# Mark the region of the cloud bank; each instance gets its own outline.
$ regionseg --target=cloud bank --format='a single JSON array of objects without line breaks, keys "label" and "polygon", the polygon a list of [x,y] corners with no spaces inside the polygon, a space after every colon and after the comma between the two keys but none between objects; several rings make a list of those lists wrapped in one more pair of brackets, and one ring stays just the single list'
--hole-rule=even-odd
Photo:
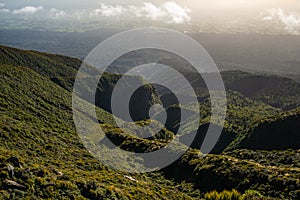
[{"label": "cloud bank", "polygon": [[4,8],[5,6],[5,4],[1,2],[0,3],[0,13],[8,13],[11,11],[8,9]]},{"label": "cloud bank", "polygon": [[267,12],[268,15],[263,18],[264,21],[278,21],[283,24],[285,29],[288,33],[296,35],[300,35],[300,15],[296,13],[292,12],[288,13],[282,9],[280,8],[271,8],[273,9],[268,9]]},{"label": "cloud bank", "polygon": [[173,1],[169,1],[164,3],[158,4],[156,5],[150,2],[146,2],[142,4],[138,5],[113,5],[101,4],[98,8],[87,10],[71,10],[65,11],[54,8],[46,8],[42,6],[33,6],[29,5],[22,8],[11,10],[4,8],[5,4],[0,2],[0,13],[9,13],[16,16],[22,17],[22,15],[30,15],[34,16],[38,19],[54,19],[65,20],[63,19],[72,20],[95,20],[107,17],[113,18],[118,17],[126,19],[126,18],[131,19],[132,17],[145,19],[153,21],[159,21],[172,24],[179,24],[190,23],[191,19],[189,14],[191,10],[183,7]]},{"label": "cloud bank", "polygon": [[38,11],[42,11],[44,9],[43,6],[26,6],[20,9],[17,9],[12,11],[13,14],[34,14],[38,12]]},{"label": "cloud bank", "polygon": [[168,23],[180,24],[185,23],[189,23],[192,18],[188,15],[191,11],[190,9],[182,7],[173,1],[169,1],[157,6],[155,4],[148,2],[143,3],[143,5],[139,6],[132,5],[126,6],[119,5],[111,6],[102,3],[100,8],[96,9],[95,14],[106,17],[112,17],[124,15],[129,16],[131,15],[137,17],[143,17],[155,21],[164,21]]},{"label": "cloud bank", "polygon": [[50,18],[61,18],[66,16],[66,13],[64,11],[56,9],[57,8],[52,8],[48,11],[50,12],[48,13]]},{"label": "cloud bank", "polygon": [[107,17],[111,17],[118,16],[122,14],[127,11],[125,7],[119,5],[115,6],[112,6],[106,5],[102,3],[100,8],[96,9],[95,12],[96,15],[99,15]]}]

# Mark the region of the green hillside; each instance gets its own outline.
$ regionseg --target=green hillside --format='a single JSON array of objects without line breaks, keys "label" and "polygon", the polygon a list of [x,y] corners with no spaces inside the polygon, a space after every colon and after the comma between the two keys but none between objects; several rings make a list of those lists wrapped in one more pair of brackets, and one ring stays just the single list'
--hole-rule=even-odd
[{"label": "green hillside", "polygon": [[[295,158],[299,153],[299,151],[272,151],[266,152],[242,150],[230,152],[219,155],[208,155],[203,159],[199,159],[199,153],[195,150],[187,153],[178,161],[164,170],[165,176],[180,181],[184,180],[193,183],[195,188],[197,188],[204,192],[215,190],[219,191],[235,189],[241,191],[254,190],[266,196],[273,197],[280,199],[299,199],[299,190],[300,186],[299,181],[300,170],[299,165],[299,156]],[[255,199],[266,199],[262,197],[260,198],[252,198]],[[288,162],[283,162],[285,158]]]},{"label": "green hillside", "polygon": [[[10,176],[9,171],[1,168],[0,183],[0,193],[1,199],[27,198],[32,199],[48,198],[55,199],[82,199],[86,198],[95,199],[133,199],[147,198],[168,199],[191,199],[190,194],[186,194],[178,188],[188,188],[187,185],[179,187],[174,183],[165,179],[160,174],[142,175],[134,175],[126,174],[109,169],[93,158],[83,146],[75,130],[72,117],[71,100],[71,93],[51,81],[49,77],[41,75],[27,67],[14,65],[0,64],[1,85],[0,100],[1,123],[0,130],[0,162],[6,167],[4,161],[12,156],[16,156],[20,161],[23,169],[15,167],[13,177]],[[98,109],[99,122],[111,123],[111,115],[104,110]],[[5,180],[13,180],[25,187],[21,188],[8,185]],[[135,181],[127,178],[133,176]]]},{"label": "green hillside", "polygon": [[294,149],[296,150],[300,148],[300,136],[299,132],[300,128],[299,120],[300,122],[299,114],[300,114],[299,110],[294,110],[287,113],[279,114],[281,115],[276,115],[271,118],[267,118],[253,126],[253,128],[246,134],[237,139],[236,143],[237,147],[234,148],[242,148],[258,150],[279,150]]},{"label": "green hillside", "polygon": [[246,97],[256,100],[261,101],[274,107],[279,108],[285,111],[296,109],[300,106],[300,84],[293,80],[286,78],[275,76],[254,74],[236,71],[229,72],[223,73],[223,77],[225,81],[226,88],[229,90],[237,91]]},{"label": "green hillside", "polygon": [[[224,131],[216,147],[216,154],[211,154],[204,158],[198,156],[202,154],[198,150],[209,121],[210,102],[206,95],[199,95],[201,116],[198,136],[189,151],[173,164],[158,172],[142,174],[130,174],[117,171],[103,165],[89,154],[81,142],[76,132],[72,114],[72,85],[81,62],[73,58],[32,51],[26,51],[0,46],[0,114],[0,199],[242,199],[300,199],[300,165],[298,140],[281,140],[283,136],[297,137],[298,110],[283,113],[281,106],[276,108],[267,102],[255,97],[243,95],[241,91],[228,91],[228,109]],[[109,99],[110,95],[105,89],[113,87],[119,78],[119,75],[106,74],[99,84],[97,98],[99,103],[96,109],[98,120],[109,139],[116,145],[125,150],[136,152],[149,152],[164,147],[177,133],[187,137],[190,130],[189,119],[183,125],[183,132],[176,133],[176,117],[172,118],[160,134],[151,133],[151,129],[146,129],[153,137],[143,139],[138,137],[146,133],[139,133],[130,123],[125,122],[125,130],[114,126],[113,116],[109,112],[109,100],[102,105],[103,98]],[[155,89],[146,84],[137,95],[137,100],[145,92],[150,95],[137,107],[146,107],[160,101]],[[179,106],[171,102],[167,102],[169,112],[174,117],[178,109],[184,109],[188,112],[195,113],[194,106],[188,104]],[[258,137],[263,134],[274,139],[273,146],[266,146]],[[135,124],[142,125],[148,123],[145,113],[139,113],[138,108],[135,115],[140,121]],[[280,140],[286,145],[276,151],[264,151],[274,149]],[[139,77],[127,77],[132,80],[143,82]],[[290,97],[293,91],[298,91],[288,85]],[[245,76],[236,72],[231,72],[240,77]],[[224,80],[230,82],[230,76]],[[90,77],[88,73],[82,76]],[[156,121],[153,126],[159,126]],[[295,150],[285,150],[291,148]]]}]

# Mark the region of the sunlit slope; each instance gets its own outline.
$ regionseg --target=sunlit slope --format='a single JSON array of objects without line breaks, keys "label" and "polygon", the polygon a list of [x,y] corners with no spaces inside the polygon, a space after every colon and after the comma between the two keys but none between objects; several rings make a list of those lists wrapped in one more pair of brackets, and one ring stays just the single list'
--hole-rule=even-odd
[{"label": "sunlit slope", "polygon": [[[78,199],[82,198],[99,199],[103,198],[114,199],[129,199],[154,198],[163,199],[176,198],[189,199],[189,195],[175,188],[174,183],[166,180],[158,174],[148,175],[136,175],[131,179],[125,176],[130,174],[118,172],[104,166],[92,157],[82,144],[76,132],[72,117],[71,100],[71,93],[49,79],[48,75],[44,76],[28,67],[17,65],[20,61],[17,57],[11,60],[13,64],[0,64],[1,87],[0,98],[0,135],[0,163],[12,156],[16,156],[20,161],[23,167],[22,169],[15,167],[15,172],[12,178],[8,171],[1,169],[0,182],[0,195],[2,199],[22,198],[27,197],[31,199],[49,198],[56,199],[63,198]],[[112,124],[112,116],[107,112],[101,109],[97,109],[99,122],[108,124]],[[25,187],[17,189],[12,189],[4,180],[13,180]],[[40,57],[33,57],[38,61]],[[49,65],[56,61],[52,60]]]},{"label": "sunlit slope", "polygon": [[[0,81],[1,85],[0,96],[0,197],[4,199],[22,198],[37,199],[46,198],[58,199],[62,198],[71,199],[176,199],[198,199],[205,196],[205,192],[237,189],[241,193],[253,188],[269,198],[263,197],[258,193],[250,194],[257,197],[249,198],[248,191],[245,199],[271,199],[275,197],[281,199],[299,199],[299,160],[295,156],[299,155],[299,150],[262,151],[256,149],[263,149],[265,142],[256,139],[256,135],[274,136],[274,141],[270,140],[270,150],[275,146],[281,137],[286,137],[290,133],[297,138],[295,130],[299,129],[297,123],[299,112],[295,110],[282,114],[282,107],[275,108],[260,100],[242,95],[240,91],[228,91],[228,110],[223,135],[220,139],[216,149],[220,153],[225,147],[226,153],[200,158],[198,150],[191,150],[170,166],[156,173],[144,174],[131,174],[115,171],[103,165],[91,156],[82,144],[75,129],[72,116],[72,85],[81,62],[68,57],[14,49],[7,47],[1,47],[0,58]],[[113,115],[103,109],[97,108],[98,121],[110,140],[116,145],[123,149],[135,152],[147,152],[156,150],[166,145],[174,136],[172,124],[155,137],[143,139],[138,137],[140,133],[128,122],[124,130],[114,126]],[[209,110],[210,105],[208,96],[204,94],[199,97],[201,118],[199,132],[200,139],[195,141],[192,147],[198,149],[209,120]],[[99,86],[100,97],[108,98],[109,94],[105,93],[105,88],[112,88],[119,77],[114,75],[107,74]],[[13,176],[6,168],[2,169],[2,162],[7,167],[5,160],[15,155],[20,161],[23,168],[15,167]],[[12,180],[24,186],[18,189],[8,186],[6,180]],[[234,71],[232,75],[225,78],[229,84],[232,77],[244,75]],[[184,109],[192,113],[195,112],[193,105],[184,105]],[[181,107],[169,104],[169,109],[172,113]],[[187,135],[190,130],[188,121],[183,125]],[[279,149],[293,148],[292,143],[283,143],[288,146]],[[137,125],[148,124],[147,120],[140,120]],[[247,148],[255,150],[232,150],[239,148]],[[155,92],[146,85],[149,93]],[[297,144],[297,140],[292,140],[293,144]],[[137,81],[144,81],[138,77]],[[89,74],[84,75],[89,79]],[[157,121],[154,126],[159,125]],[[154,102],[149,101],[149,105]]]}]

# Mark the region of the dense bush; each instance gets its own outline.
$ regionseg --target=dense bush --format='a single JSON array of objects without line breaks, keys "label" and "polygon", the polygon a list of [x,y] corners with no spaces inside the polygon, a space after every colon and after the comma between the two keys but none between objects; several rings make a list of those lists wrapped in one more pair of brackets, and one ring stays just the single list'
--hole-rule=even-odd
[{"label": "dense bush", "polygon": [[[157,173],[139,174],[128,174],[111,169],[103,165],[93,158],[83,145],[75,130],[72,115],[72,99],[70,91],[78,68],[81,62],[72,58],[30,51],[23,51],[4,47],[0,47],[0,164],[0,199],[99,199],[198,199],[202,197],[209,199],[269,199],[273,198],[286,199],[299,199],[300,189],[299,151],[295,150],[277,151],[259,151],[237,150],[218,155],[211,155],[201,158],[199,151],[192,149],[171,165]],[[278,118],[287,119],[293,112],[278,114],[282,110],[273,108],[265,103],[278,101],[273,99],[265,101],[261,93],[258,100],[264,100],[265,104],[252,98],[246,98],[238,92],[230,91],[228,95],[228,109],[225,127],[225,133],[229,133],[232,138],[239,142],[245,138],[253,126],[265,119],[264,123],[273,122]],[[115,127],[113,116],[102,108],[96,108],[98,121],[105,130],[108,137],[120,147],[127,150],[139,152],[147,152],[162,148],[174,137],[173,133],[165,129],[150,138],[141,139],[137,137],[140,133],[133,129],[130,123],[122,130]],[[202,103],[200,107],[201,115],[200,125],[209,123],[210,118],[209,114],[210,106],[207,94],[201,94],[202,89],[198,88],[198,95]],[[8,169],[8,164],[4,161],[12,156],[18,157],[23,167],[15,167],[13,175]],[[7,179],[23,186],[18,188],[7,185]],[[183,127],[184,133],[191,131],[188,119]],[[180,105],[190,112],[194,112],[194,105]],[[281,98],[297,102],[288,92],[286,97]],[[108,75],[107,80],[117,78],[112,75]],[[139,125],[147,124],[147,121],[139,121]],[[279,99],[280,106],[286,107],[291,105],[282,104]],[[294,84],[285,88],[299,87]],[[99,138],[95,137],[95,141],[99,142]],[[178,110],[178,105],[172,106]]]}]

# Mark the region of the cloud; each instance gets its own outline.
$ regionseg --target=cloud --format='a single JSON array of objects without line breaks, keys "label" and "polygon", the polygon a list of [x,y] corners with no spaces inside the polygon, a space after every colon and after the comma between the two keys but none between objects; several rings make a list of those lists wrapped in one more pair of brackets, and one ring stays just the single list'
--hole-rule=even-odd
[{"label": "cloud", "polygon": [[174,2],[166,2],[163,7],[167,12],[168,17],[170,18],[170,22],[175,23],[177,24],[186,22],[190,22],[191,18],[191,17],[187,14],[191,12],[191,10],[186,8],[183,8]]},{"label": "cloud", "polygon": [[132,15],[136,17],[143,17],[155,21],[165,21],[169,23],[181,24],[184,23],[189,23],[191,19],[189,15],[190,9],[184,8],[174,2],[169,1],[162,4],[158,6],[152,3],[148,2],[142,3],[144,4],[140,6],[130,5],[126,6],[118,5],[113,6],[111,5],[101,4],[101,7],[95,10],[94,13],[96,16],[113,17],[123,15]]},{"label": "cloud", "polygon": [[[67,13],[61,10],[59,10],[55,8],[46,9],[42,6],[26,6],[20,9],[11,10],[3,8],[6,5],[0,2],[0,13],[11,13],[15,15],[26,15],[31,14],[31,15],[35,14],[39,14],[38,18],[39,16],[42,20],[45,17],[47,17],[51,19],[57,19],[62,18],[67,16]],[[41,11],[45,11],[43,13],[39,12]]]},{"label": "cloud", "polygon": [[45,8],[42,6],[26,6],[22,8],[13,10],[4,9],[4,4],[0,2],[0,12],[7,12],[11,13],[15,15],[36,15],[37,18],[42,19],[56,19],[79,20],[85,20],[96,19],[100,17],[122,17],[131,19],[131,17],[136,18],[142,18],[154,21],[159,21],[167,23],[177,24],[190,23],[191,19],[189,15],[191,10],[183,7],[176,3],[172,1],[168,1],[157,5],[150,2],[146,2],[142,4],[136,5],[110,5],[102,3],[99,7],[91,10],[71,10],[67,11],[59,10],[55,8]]},{"label": "cloud", "polygon": [[300,33],[300,14],[299,14],[292,12],[288,13],[283,10],[284,9],[278,8],[271,8],[273,9],[268,9],[267,12],[268,15],[263,18],[264,21],[278,21],[283,24],[286,31],[291,34],[299,35]]},{"label": "cloud", "polygon": [[11,11],[8,9],[4,8],[5,6],[5,4],[1,2],[0,3],[0,13],[8,13]]},{"label": "cloud", "polygon": [[125,12],[126,11],[128,10],[124,7],[120,5],[114,6],[109,6],[102,3],[100,8],[96,9],[95,12],[96,15],[99,15],[107,17],[111,17],[118,16]]},{"label": "cloud", "polygon": [[64,11],[56,9],[57,8],[51,8],[49,11],[49,17],[52,18],[56,18],[54,19],[65,17],[66,15],[66,13]]},{"label": "cloud", "polygon": [[154,5],[154,4],[146,2],[142,7],[140,7],[130,6],[131,11],[138,17],[144,17],[148,18],[152,20],[158,20],[166,16],[167,13],[161,8]]},{"label": "cloud", "polygon": [[12,11],[13,14],[34,14],[44,9],[43,6],[26,6],[20,9],[17,9]]}]

